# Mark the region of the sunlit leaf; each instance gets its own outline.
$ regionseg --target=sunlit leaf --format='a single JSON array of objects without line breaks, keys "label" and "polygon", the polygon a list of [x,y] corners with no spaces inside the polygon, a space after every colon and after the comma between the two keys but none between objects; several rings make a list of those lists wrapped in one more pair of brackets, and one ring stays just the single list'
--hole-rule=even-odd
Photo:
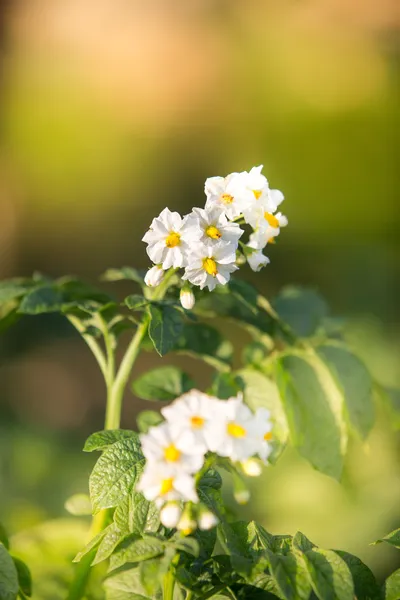
[{"label": "sunlit leaf", "polygon": [[132,385],[132,390],[136,396],[144,400],[171,401],[193,388],[195,384],[191,378],[179,368],[171,365],[164,366],[148,371],[135,380]]}]

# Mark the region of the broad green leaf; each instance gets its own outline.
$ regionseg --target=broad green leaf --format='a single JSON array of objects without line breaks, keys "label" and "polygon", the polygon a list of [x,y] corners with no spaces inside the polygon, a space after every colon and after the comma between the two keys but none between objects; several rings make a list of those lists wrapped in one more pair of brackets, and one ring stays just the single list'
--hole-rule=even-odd
[{"label": "broad green leaf", "polygon": [[398,569],[386,579],[383,588],[384,596],[384,600],[399,600],[400,596],[400,569]]},{"label": "broad green leaf", "polygon": [[129,267],[123,267],[118,269],[114,268],[108,269],[100,278],[104,281],[108,281],[113,282],[125,280],[135,281],[137,283],[144,286],[144,275],[139,271],[133,268]]},{"label": "broad green leaf", "polygon": [[16,568],[17,572],[19,587],[23,594],[29,597],[32,595],[32,580],[30,571],[27,565],[23,561],[16,557],[12,557],[14,564]]},{"label": "broad green leaf", "polygon": [[243,350],[242,355],[242,361],[245,365],[249,365],[257,368],[261,368],[263,362],[268,355],[271,351],[271,348],[267,347],[266,345],[259,341],[253,341],[246,345]]},{"label": "broad green leaf", "polygon": [[258,408],[263,407],[270,411],[273,425],[272,434],[272,443],[273,451],[269,458],[271,462],[275,462],[283,450],[287,442],[289,434],[289,430],[287,421],[277,386],[273,381],[261,373],[250,369],[244,369],[237,372],[244,385],[244,402],[254,411]]},{"label": "broad green leaf", "polygon": [[210,469],[204,473],[201,478],[198,485],[200,488],[207,487],[213,488],[219,490],[222,486],[222,479],[218,471],[214,469]]},{"label": "broad green leaf", "polygon": [[389,414],[390,422],[391,426],[396,430],[400,430],[400,391],[399,389],[382,386],[378,386],[378,392],[384,403]]},{"label": "broad green leaf", "polygon": [[398,529],[393,531],[382,538],[377,540],[374,544],[378,544],[384,542],[385,542],[400,549],[400,528]]},{"label": "broad green leaf", "polygon": [[239,574],[245,577],[249,575],[253,566],[254,561],[248,548],[245,539],[243,539],[242,531],[246,528],[246,523],[242,522],[233,523],[221,522],[218,526],[218,540],[225,551],[230,557],[233,569]]},{"label": "broad green leaf", "polygon": [[138,442],[138,435],[135,431],[118,429],[119,430],[105,430],[93,433],[86,441],[84,446],[83,451],[88,452],[99,451],[103,451],[107,449],[117,442],[126,439],[132,438]]},{"label": "broad green leaf", "polygon": [[240,377],[230,372],[228,373],[225,372],[221,373],[217,373],[213,380],[212,385],[209,393],[220,399],[228,399],[231,397],[237,396],[238,393],[243,391],[243,383]]},{"label": "broad green leaf", "polygon": [[4,304],[16,299],[20,298],[26,294],[32,287],[36,283],[29,279],[16,278],[14,279],[0,281],[0,304]]},{"label": "broad green leaf", "polygon": [[293,540],[292,536],[288,535],[274,535],[273,538],[271,550],[276,553],[285,555],[292,551],[292,544]]},{"label": "broad green leaf", "polygon": [[128,563],[136,563],[160,556],[164,553],[164,543],[155,537],[146,536],[138,540],[136,535],[132,534],[120,543],[113,554],[110,565],[110,569],[114,570]]},{"label": "broad green leaf", "polygon": [[346,564],[350,570],[353,580],[355,588],[355,595],[358,600],[381,600],[381,595],[379,587],[372,572],[360,559],[353,555],[343,551],[334,550],[338,554]]},{"label": "broad green leaf", "polygon": [[133,491],[117,506],[114,515],[114,521],[117,527],[122,531],[134,534],[139,537],[146,532],[156,532],[160,524],[159,517],[159,511],[154,503],[147,501],[141,493]]},{"label": "broad green leaf", "polygon": [[180,532],[174,538],[170,540],[170,544],[177,550],[182,551],[195,557],[198,557],[200,551],[199,542],[193,537],[181,537]]},{"label": "broad green leaf", "polygon": [[64,296],[61,290],[55,285],[42,285],[44,286],[37,287],[28,292],[24,297],[19,307],[18,312],[20,313],[34,315],[38,314],[56,312],[60,311],[64,302]]},{"label": "broad green leaf", "polygon": [[117,546],[127,537],[127,534],[122,532],[116,525],[115,523],[111,523],[106,529],[106,532],[97,548],[96,554],[92,561],[91,565],[93,566],[109,558],[114,551]]},{"label": "broad green leaf", "polygon": [[1,305],[0,308],[0,333],[2,333],[8,329],[16,323],[20,319],[22,315],[18,313],[19,301],[15,300],[16,301],[11,301]]},{"label": "broad green leaf", "polygon": [[366,367],[360,359],[344,345],[336,342],[330,342],[317,347],[316,352],[329,368],[332,376],[343,395],[345,400],[346,413],[351,427],[364,438],[369,434],[374,422],[374,410],[372,390],[372,379]]},{"label": "broad green leaf", "polygon": [[141,582],[140,577],[140,569],[136,566],[131,566],[133,567],[120,570],[115,573],[111,573],[104,581],[104,585],[106,592],[106,600],[151,600]]},{"label": "broad green leaf", "polygon": [[5,546],[0,542],[0,600],[15,600],[17,596],[19,588],[17,569]]},{"label": "broad green leaf", "polygon": [[195,385],[192,379],[180,369],[172,365],[167,366],[154,369],[145,373],[133,382],[132,389],[135,395],[144,400],[171,401],[192,389]]},{"label": "broad green leaf", "polygon": [[150,596],[154,597],[153,595],[156,593],[160,586],[160,581],[162,577],[163,573],[163,566],[161,561],[159,558],[142,561],[139,565],[139,570],[140,580],[142,585],[145,590]]},{"label": "broad green leaf", "polygon": [[90,476],[89,483],[90,493],[94,514],[104,508],[109,508],[117,506],[132,490],[143,469],[145,461],[141,451],[140,445],[136,438],[132,437],[117,442],[105,451],[98,460]]},{"label": "broad green leaf", "polygon": [[215,368],[221,370],[229,370],[233,354],[233,349],[232,345],[228,340],[224,339],[219,331],[212,327],[203,323],[185,323],[182,334],[174,345],[174,350],[180,352],[201,358]]},{"label": "broad green leaf", "polygon": [[342,473],[343,459],[347,446],[347,436],[343,413],[343,398],[335,384],[327,368],[311,350],[306,352],[287,352],[277,360],[276,365],[277,382],[286,414],[292,443],[299,451],[317,470],[339,479]]},{"label": "broad green leaf", "polygon": [[313,290],[293,287],[286,287],[280,293],[272,302],[273,307],[284,322],[289,325],[295,334],[300,337],[308,337],[313,335],[323,323],[328,314],[328,307],[324,299],[318,293]]},{"label": "broad green leaf", "polygon": [[282,596],[278,596],[265,589],[254,587],[256,586],[241,583],[239,584],[235,584],[229,589],[233,591],[233,595],[227,597],[233,600],[276,600],[276,598],[282,598]]},{"label": "broad green leaf", "polygon": [[308,600],[311,592],[311,585],[308,578],[306,570],[302,562],[295,554],[289,553],[286,555],[281,555],[268,552],[268,557],[271,575],[275,581],[278,588],[285,600]]},{"label": "broad green leaf", "polygon": [[139,310],[145,308],[149,303],[149,302],[145,297],[141,295],[134,294],[125,298],[124,302],[129,309],[132,310]]},{"label": "broad green leaf", "polygon": [[309,550],[311,550],[316,547],[304,534],[299,531],[297,531],[292,540],[292,545],[294,549],[299,551],[302,552],[306,552]]},{"label": "broad green leaf", "polygon": [[260,525],[254,521],[252,521],[247,524],[247,542],[248,546],[252,552],[259,553],[271,548],[273,543],[274,536],[268,532]]},{"label": "broad green leaf", "polygon": [[136,419],[138,428],[141,433],[147,433],[150,428],[158,425],[164,420],[159,412],[151,410],[146,410],[139,412]]},{"label": "broad green leaf", "polygon": [[0,522],[0,543],[4,545],[7,550],[9,549],[9,540],[5,529],[3,525]]},{"label": "broad green leaf", "polygon": [[75,494],[66,500],[65,504],[65,508],[71,515],[78,516],[92,515],[92,509],[90,499],[88,495],[84,494]]},{"label": "broad green leaf", "polygon": [[149,306],[150,323],[149,326],[149,336],[153,343],[154,347],[158,353],[162,356],[173,349],[182,333],[184,325],[183,315],[176,308],[166,305],[157,305],[153,304]]},{"label": "broad green leaf", "polygon": [[91,552],[100,545],[101,542],[107,533],[107,528],[106,528],[100,532],[93,538],[88,543],[82,551],[78,552],[78,554],[74,557],[73,562],[80,562],[82,558]]},{"label": "broad green leaf", "polygon": [[354,600],[354,585],[350,570],[343,559],[331,550],[324,550],[317,547],[302,554],[312,587],[315,593],[320,600]]}]

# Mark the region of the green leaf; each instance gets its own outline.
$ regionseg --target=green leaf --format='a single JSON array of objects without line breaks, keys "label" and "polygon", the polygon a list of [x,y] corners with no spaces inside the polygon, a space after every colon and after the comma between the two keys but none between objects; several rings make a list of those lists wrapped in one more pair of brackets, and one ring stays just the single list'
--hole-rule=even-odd
[{"label": "green leaf", "polygon": [[19,313],[34,315],[38,314],[56,312],[60,311],[64,302],[64,297],[62,292],[54,285],[43,285],[33,289],[26,294],[21,303],[18,310]]},{"label": "green leaf", "polygon": [[194,381],[185,373],[180,369],[172,365],[167,366],[154,369],[145,373],[133,382],[132,389],[135,395],[144,400],[171,401],[186,392],[190,391],[195,385]]},{"label": "green leaf", "polygon": [[100,532],[93,538],[88,543],[83,550],[78,553],[74,558],[72,562],[76,563],[81,561],[82,558],[91,552],[100,545],[101,542],[107,533],[107,528],[106,528]]},{"label": "green leaf", "polygon": [[4,304],[9,302],[20,298],[26,294],[33,286],[37,285],[37,283],[31,279],[19,278],[16,278],[8,280],[0,281],[0,304]]},{"label": "green leaf", "polygon": [[385,600],[399,600],[400,596],[400,569],[398,569],[386,579],[383,587],[384,597]]},{"label": "green leaf", "polygon": [[254,521],[252,521],[247,524],[247,543],[252,553],[258,554],[272,547],[273,541],[274,536],[265,530],[262,526],[258,524]]},{"label": "green leaf", "polygon": [[19,587],[23,594],[29,597],[32,595],[32,580],[30,571],[26,564],[21,560],[12,556],[15,567],[16,567],[19,585]]},{"label": "green leaf", "polygon": [[151,559],[143,561],[139,564],[139,568],[140,580],[146,592],[153,597],[159,588],[161,578],[164,573],[163,565],[161,560],[158,558],[156,559]]},{"label": "green leaf", "polygon": [[345,346],[339,343],[331,342],[317,347],[316,352],[329,368],[332,376],[345,399],[346,412],[351,428],[361,435],[362,439],[366,437],[372,428],[374,421],[374,410],[372,390],[372,379],[367,369],[360,359]]},{"label": "green leaf", "polygon": [[302,562],[294,554],[290,553],[286,555],[281,555],[268,552],[268,557],[271,574],[280,592],[285,600],[308,600],[311,592],[311,585],[308,578],[307,573]]},{"label": "green leaf", "polygon": [[292,545],[294,549],[299,551],[302,552],[306,552],[309,550],[311,550],[316,547],[304,534],[299,531],[297,531],[292,540]]},{"label": "green leaf", "polygon": [[390,422],[391,426],[396,430],[400,430],[400,391],[399,389],[382,386],[378,386],[378,392],[380,395],[389,414]]},{"label": "green leaf", "polygon": [[201,478],[198,485],[200,488],[204,488],[209,487],[218,490],[222,487],[222,479],[219,473],[214,469],[210,469],[204,473]]},{"label": "green leaf", "polygon": [[4,332],[16,323],[22,316],[18,313],[19,301],[15,300],[16,301],[11,301],[1,305],[0,308],[0,333]]},{"label": "green leaf", "polygon": [[173,349],[178,352],[182,352],[192,356],[201,358],[215,368],[221,370],[229,370],[232,361],[233,351],[232,345],[228,340],[224,339],[219,331],[212,327],[203,323],[185,323],[182,334],[176,342]]},{"label": "green leaf", "polygon": [[132,490],[130,495],[125,498],[117,507],[114,514],[114,521],[117,527],[122,531],[134,534],[139,537],[146,532],[156,532],[160,524],[159,517],[159,511],[154,503],[147,501],[141,493]]},{"label": "green leaf", "polygon": [[358,557],[343,551],[334,550],[338,554],[347,565],[351,573],[355,588],[355,595],[358,600],[381,600],[380,589],[372,572]]},{"label": "green leaf", "polygon": [[259,341],[252,341],[244,347],[242,354],[242,362],[246,365],[253,366],[257,368],[261,368],[263,362],[268,355],[272,351],[266,345]]},{"label": "green leaf", "polygon": [[124,302],[129,309],[132,310],[137,310],[145,308],[149,303],[149,302],[145,297],[141,295],[134,294],[125,298]]},{"label": "green leaf", "polygon": [[140,444],[135,436],[115,443],[102,454],[98,460],[90,476],[89,483],[90,493],[94,514],[104,508],[109,508],[117,506],[132,490],[140,475],[143,469],[145,461],[141,451]]},{"label": "green leaf", "polygon": [[193,537],[180,537],[179,533],[176,539],[172,539],[170,542],[175,549],[180,550],[186,553],[190,554],[195,557],[198,557],[200,552],[199,542]]},{"label": "green leaf", "polygon": [[111,556],[115,549],[127,536],[127,534],[122,532],[116,525],[115,523],[111,523],[106,529],[106,533],[102,538],[100,543],[98,546],[96,554],[92,561],[91,566],[93,566],[107,559]]},{"label": "green leaf", "polygon": [[0,542],[0,600],[15,600],[17,596],[19,588],[17,569],[5,546]]},{"label": "green leaf", "polygon": [[230,595],[226,596],[232,600],[277,600],[275,599],[283,596],[278,596],[265,589],[255,587],[251,585],[241,583],[234,585],[230,588],[234,594],[234,596]]},{"label": "green leaf", "polygon": [[210,389],[210,393],[220,399],[228,399],[232,397],[237,396],[238,393],[243,391],[243,383],[240,377],[232,373],[217,373],[213,380],[212,385]]},{"label": "green leaf", "polygon": [[164,543],[155,537],[150,536],[146,536],[138,540],[136,535],[132,534],[122,541],[113,553],[110,565],[110,569],[114,570],[128,563],[135,563],[147,560],[162,555],[164,552]]},{"label": "green leaf", "polygon": [[123,569],[111,574],[105,579],[104,584],[107,600],[151,600],[141,582],[140,571],[136,565],[131,568]]},{"label": "green leaf", "polygon": [[286,287],[280,293],[272,302],[273,307],[284,322],[289,325],[295,334],[300,337],[308,337],[314,335],[328,314],[328,307],[324,299],[318,293],[313,290],[293,287]]},{"label": "green leaf", "polygon": [[285,447],[289,436],[289,428],[277,386],[273,381],[257,371],[249,369],[238,370],[238,374],[244,384],[244,401],[253,411],[261,407],[268,409],[271,414],[271,419],[273,424],[271,444],[273,448],[272,453],[269,458],[270,462],[275,462]]},{"label": "green leaf", "polygon": [[88,452],[99,451],[103,451],[107,449],[117,442],[126,439],[132,438],[138,442],[138,435],[135,431],[118,429],[119,430],[105,430],[94,433],[86,440],[83,451]]},{"label": "green leaf", "polygon": [[5,529],[3,525],[0,522],[0,543],[4,545],[7,550],[9,549],[9,540]]},{"label": "green leaf", "polygon": [[113,282],[125,280],[135,281],[137,283],[144,286],[144,278],[143,274],[139,271],[133,268],[129,267],[123,267],[118,269],[114,268],[108,269],[100,278],[104,281],[108,281]]},{"label": "green leaf", "polygon": [[91,504],[89,496],[85,494],[76,494],[67,499],[64,506],[66,510],[72,515],[77,516],[83,516],[92,514]]},{"label": "green leaf", "polygon": [[398,529],[393,531],[382,538],[377,540],[374,544],[379,544],[383,542],[385,542],[399,549],[400,549],[400,528]]},{"label": "green leaf", "polygon": [[147,433],[150,428],[158,425],[164,420],[159,412],[151,410],[146,410],[139,412],[136,419],[138,428],[141,433]]},{"label": "green leaf", "polygon": [[319,548],[315,548],[302,554],[312,587],[315,593],[320,600],[354,600],[354,586],[350,570],[343,559],[331,550],[323,550]]},{"label": "green leaf", "polygon": [[277,360],[276,365],[277,382],[286,414],[292,443],[307,460],[317,469],[326,474],[339,479],[342,473],[343,459],[347,446],[347,435],[343,415],[343,398],[333,381],[327,368],[312,351],[304,352],[293,352],[286,353]]},{"label": "green leaf", "polygon": [[239,522],[230,524],[226,522],[221,522],[218,526],[218,540],[225,551],[230,557],[233,569],[239,574],[245,577],[249,575],[253,566],[254,561],[248,548],[246,542],[242,533],[247,526],[245,522]]},{"label": "green leaf", "polygon": [[149,306],[150,323],[149,326],[149,336],[157,352],[162,356],[173,349],[182,333],[184,325],[183,316],[176,308],[166,305],[157,305],[153,304]]}]

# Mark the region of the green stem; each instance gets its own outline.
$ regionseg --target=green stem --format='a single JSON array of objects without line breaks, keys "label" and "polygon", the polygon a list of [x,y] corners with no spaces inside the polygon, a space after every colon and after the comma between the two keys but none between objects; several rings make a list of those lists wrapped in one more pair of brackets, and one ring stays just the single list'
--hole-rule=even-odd
[{"label": "green stem", "polygon": [[103,375],[107,382],[107,374],[108,368],[106,358],[103,352],[95,338],[93,336],[85,334],[85,328],[81,321],[77,318],[71,315],[68,315],[68,319],[73,326],[75,327],[91,350],[97,361]]},{"label": "green stem", "polygon": [[164,576],[163,587],[163,600],[173,600],[174,591],[175,583],[175,579],[171,571],[170,571]]}]

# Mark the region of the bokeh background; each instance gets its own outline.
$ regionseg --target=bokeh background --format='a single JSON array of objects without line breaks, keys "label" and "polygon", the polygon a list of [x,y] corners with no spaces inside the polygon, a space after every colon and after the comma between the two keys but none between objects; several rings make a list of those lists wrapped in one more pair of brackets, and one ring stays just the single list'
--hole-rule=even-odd
[{"label": "bokeh background", "polygon": [[[392,0],[146,0],[10,0],[1,2],[0,97],[0,278],[31,274],[35,269],[53,277],[71,273],[92,281],[108,267],[127,264],[144,268],[148,265],[141,237],[152,219],[164,206],[184,212],[204,202],[203,188],[205,177],[248,169],[261,163],[271,184],[285,192],[284,210],[291,223],[270,252],[271,264],[256,279],[257,285],[271,295],[288,282],[320,288],[335,313],[349,319],[348,336],[383,384],[400,386],[399,233],[397,138],[400,111],[398,101],[399,16]],[[43,552],[56,552],[37,532],[45,519],[69,518],[62,505],[69,494],[86,491],[93,458],[80,453],[86,435],[102,426],[105,390],[91,354],[60,317],[26,319],[0,339],[0,519],[14,536],[15,550],[31,556],[37,570],[44,564]],[[388,417],[378,409],[378,423],[366,444],[353,443],[341,485],[315,472],[289,449],[254,489],[254,504],[240,513],[260,520],[272,533],[293,533],[299,528],[320,546],[345,549],[362,557],[381,578],[400,564],[396,554],[383,546],[372,547],[367,544],[400,525],[400,439],[391,429]],[[132,428],[139,403],[127,395],[123,426]],[[63,521],[62,535],[79,536],[84,524]],[[185,365],[199,381],[206,375],[195,362]],[[138,373],[157,360],[146,354],[138,363]],[[65,541],[70,553],[80,541]],[[254,280],[253,273],[243,272],[245,279]]]}]

